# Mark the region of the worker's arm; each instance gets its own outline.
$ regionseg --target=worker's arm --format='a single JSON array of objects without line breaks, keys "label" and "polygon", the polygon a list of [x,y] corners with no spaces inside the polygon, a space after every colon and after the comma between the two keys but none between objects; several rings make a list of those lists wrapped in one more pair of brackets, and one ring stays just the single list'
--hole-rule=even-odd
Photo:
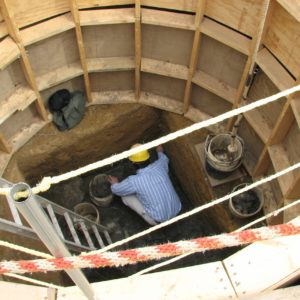
[{"label": "worker's arm", "polygon": [[157,163],[161,165],[166,171],[167,173],[168,171],[168,166],[169,160],[167,156],[163,153],[164,151],[162,145],[159,145],[156,149],[158,155],[158,159]]},{"label": "worker's arm", "polygon": [[122,197],[123,196],[131,195],[136,193],[136,190],[130,179],[131,178],[128,178],[120,182],[119,183],[117,178],[113,176],[109,176],[108,179],[111,184],[111,192],[115,194]]}]

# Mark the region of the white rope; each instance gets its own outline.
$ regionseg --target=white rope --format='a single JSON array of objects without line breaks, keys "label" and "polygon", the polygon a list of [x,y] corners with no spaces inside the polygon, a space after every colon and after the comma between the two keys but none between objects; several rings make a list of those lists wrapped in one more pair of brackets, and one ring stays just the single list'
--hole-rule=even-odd
[{"label": "white rope", "polygon": [[[123,152],[97,162],[90,164],[76,170],[71,171],[64,174],[52,177],[44,177],[41,182],[36,187],[32,188],[32,192],[35,194],[46,191],[50,188],[51,184],[55,184],[78,176],[88,172],[113,163],[126,158],[141,151],[149,149],[176,139],[179,137],[189,134],[195,131],[215,124],[238,115],[249,111],[272,102],[295,92],[300,91],[300,84],[294,87],[280,92],[276,94],[251,103],[241,107],[232,110],[215,117],[209,119],[192,125],[188,127],[169,134],[140,146]],[[0,194],[7,195],[10,189],[4,188],[0,188]],[[21,196],[26,196],[29,194],[25,194]]]},{"label": "white rope", "polygon": [[184,219],[208,208],[221,203],[231,198],[247,191],[262,184],[266,183],[281,176],[286,174],[300,167],[300,163],[296,163],[296,164],[278,172],[268,177],[261,179],[258,181],[248,185],[243,188],[215,200],[209,203],[203,205],[169,220],[160,224],[154,226],[146,230],[136,234],[132,235],[132,236],[122,240],[109,245],[101,249],[90,252],[88,253],[92,254],[101,253],[114,248],[122,245],[128,242],[148,234],[154,231],[167,226],[176,222],[180,220]]},{"label": "white rope", "polygon": [[[131,278],[137,277],[139,276],[155,270],[164,266],[169,265],[174,262],[178,261],[190,255],[196,253],[194,252],[190,253],[186,253],[175,257],[163,262],[154,265],[150,267],[144,269],[128,277]],[[255,224],[260,222],[266,219],[279,214],[279,213],[291,208],[292,207],[296,205],[300,204],[300,199],[298,199],[288,205],[285,206],[270,213],[247,224],[234,231],[235,232],[239,232],[244,230],[254,225]]]},{"label": "white rope", "polygon": [[54,257],[50,255],[46,253],[45,253],[32,249],[31,249],[21,246],[10,243],[6,241],[0,240],[0,246],[6,247],[15,250],[20,251],[24,253],[39,257],[45,258],[47,259],[52,258]]},{"label": "white rope", "polygon": [[3,275],[25,281],[39,285],[43,286],[60,290],[64,290],[65,288],[66,287],[59,286],[49,283],[41,281],[24,276],[16,274],[10,273],[4,273]]}]

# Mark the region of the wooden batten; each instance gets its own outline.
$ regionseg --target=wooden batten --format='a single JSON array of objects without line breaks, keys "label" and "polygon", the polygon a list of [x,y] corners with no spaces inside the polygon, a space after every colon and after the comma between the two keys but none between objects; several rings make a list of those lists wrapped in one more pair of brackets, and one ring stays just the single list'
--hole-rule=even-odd
[{"label": "wooden batten", "polygon": [[98,72],[122,71],[134,70],[135,68],[135,61],[134,57],[107,57],[105,58],[87,58],[87,66],[89,73]]},{"label": "wooden batten", "polygon": [[75,26],[71,15],[72,14],[68,13],[63,15],[46,21],[24,29],[20,30],[20,35],[25,46],[27,46],[40,41],[61,33],[76,27]]},{"label": "wooden batten", "polygon": [[246,55],[249,55],[250,51],[251,41],[252,40],[247,37],[214,21],[210,19],[206,18],[204,18],[201,24],[200,29],[202,33],[228,46]]},{"label": "wooden batten", "polygon": [[224,82],[221,81],[215,78],[204,72],[197,70],[199,71],[196,71],[194,76],[192,80],[192,82],[200,86],[224,99],[233,105],[235,97],[236,93],[236,89],[233,88]]},{"label": "wooden batten", "polygon": [[147,92],[141,92],[140,100],[139,102],[147,105],[161,109],[179,114],[183,114],[183,104],[180,102],[170,98],[154,94]]},{"label": "wooden batten", "polygon": [[73,19],[74,19],[75,25],[76,38],[78,47],[81,66],[82,67],[85,86],[85,90],[88,102],[91,102],[92,100],[90,83],[86,59],[86,54],[83,39],[80,23],[79,11],[78,7],[77,2],[76,0],[69,0],[70,2],[71,11]]},{"label": "wooden batten", "polygon": [[195,17],[192,15],[177,13],[173,12],[161,11],[143,8],[141,11],[142,24],[146,24],[153,25],[175,28],[190,30],[194,30],[195,28]]},{"label": "wooden batten", "polygon": [[[286,194],[286,198],[289,199],[299,199],[300,191],[300,175],[298,172],[298,174],[295,179],[295,180],[288,190]],[[299,212],[299,207],[298,210]]]},{"label": "wooden batten", "polygon": [[36,80],[39,92],[40,91],[41,91],[49,88],[66,81],[72,79],[81,75],[83,75],[83,70],[81,64],[77,62],[57,69],[40,76],[37,77]]},{"label": "wooden batten", "polygon": [[258,52],[256,62],[272,81],[280,90],[284,90],[292,87],[295,85],[295,81],[292,76],[288,73],[271,53],[268,49],[264,48]]},{"label": "wooden batten", "polygon": [[156,74],[170,77],[180,79],[187,80],[188,74],[188,67],[181,65],[166,62],[153,59],[146,58],[142,58],[141,65],[141,71]]},{"label": "wooden batten", "polygon": [[[288,154],[286,152],[284,148],[281,144],[276,144],[278,145],[269,146],[268,149],[269,155],[275,170],[277,172],[290,166],[290,162],[288,158]],[[277,181],[278,180],[283,196],[286,196],[287,192],[293,185],[295,179],[294,176],[293,172],[290,172],[286,174],[286,175],[278,177]]]},{"label": "wooden batten", "polygon": [[136,0],[135,7],[135,25],[134,29],[135,33],[135,40],[134,44],[135,50],[135,96],[136,100],[139,100],[141,91],[141,64],[142,50],[141,29],[141,2],[140,0]]},{"label": "wooden batten", "polygon": [[134,23],[135,21],[135,12],[133,8],[119,8],[117,9],[113,9],[93,10],[79,11],[79,15],[80,21],[81,26],[87,26],[104,25],[115,24],[130,23]]},{"label": "wooden batten", "polygon": [[290,103],[293,111],[293,113],[299,127],[300,129],[300,100],[299,96],[293,99],[292,98]]},{"label": "wooden batten", "polygon": [[191,98],[192,84],[192,80],[196,70],[199,54],[200,41],[201,41],[200,25],[204,17],[204,13],[206,4],[206,0],[203,0],[198,2],[195,19],[195,30],[192,49],[191,52],[188,73],[187,80],[184,93],[184,97],[183,101],[184,105],[184,113],[188,112],[190,104]]},{"label": "wooden batten", "polygon": [[20,51],[17,45],[10,37],[6,37],[5,39],[0,42],[0,70],[2,70],[6,68],[7,66],[20,57]]}]

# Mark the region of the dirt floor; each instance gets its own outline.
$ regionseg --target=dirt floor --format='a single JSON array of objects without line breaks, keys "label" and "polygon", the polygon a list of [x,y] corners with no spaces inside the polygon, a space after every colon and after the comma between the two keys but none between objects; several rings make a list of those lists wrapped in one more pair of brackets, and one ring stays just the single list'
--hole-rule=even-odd
[{"label": "dirt floor", "polygon": [[[72,210],[75,204],[82,202],[91,202],[91,198],[89,194],[89,183],[97,174],[104,173],[114,175],[122,179],[135,172],[132,166],[128,161],[123,161],[114,165],[63,183],[56,185],[48,192],[43,195],[46,198]],[[158,244],[182,240],[186,240],[198,237],[219,234],[214,230],[213,221],[210,224],[202,220],[200,213],[154,232],[150,234],[128,243],[116,249],[126,249]],[[124,205],[119,197],[115,196],[109,207],[98,207],[101,224],[107,226],[112,229],[111,237],[113,241],[117,241],[149,228],[149,225],[133,211]],[[130,276],[138,271],[157,263],[158,262],[149,262],[134,265],[116,268],[89,269],[84,271],[88,278],[91,282],[107,280]],[[158,271],[176,268],[217,261],[225,258],[237,251],[237,248],[231,248],[192,255],[170,265],[159,269]],[[181,214],[194,208],[193,207],[187,197],[183,192],[177,180],[171,170],[170,175],[174,185],[182,201],[182,207]],[[155,159],[155,154],[152,153],[152,159]]]}]

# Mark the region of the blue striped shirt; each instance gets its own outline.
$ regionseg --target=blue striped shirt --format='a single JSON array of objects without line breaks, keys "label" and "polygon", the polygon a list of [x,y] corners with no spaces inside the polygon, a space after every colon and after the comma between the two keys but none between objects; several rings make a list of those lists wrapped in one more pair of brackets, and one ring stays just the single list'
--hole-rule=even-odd
[{"label": "blue striped shirt", "polygon": [[111,187],[113,193],[119,196],[125,196],[135,194],[143,206],[147,214],[153,219],[158,222],[163,222],[177,215],[181,209],[181,202],[173,186],[168,174],[168,164],[169,160],[165,154],[161,152],[158,152],[158,160],[144,168],[138,170],[136,175],[129,176],[128,178],[118,183],[113,184]]}]

